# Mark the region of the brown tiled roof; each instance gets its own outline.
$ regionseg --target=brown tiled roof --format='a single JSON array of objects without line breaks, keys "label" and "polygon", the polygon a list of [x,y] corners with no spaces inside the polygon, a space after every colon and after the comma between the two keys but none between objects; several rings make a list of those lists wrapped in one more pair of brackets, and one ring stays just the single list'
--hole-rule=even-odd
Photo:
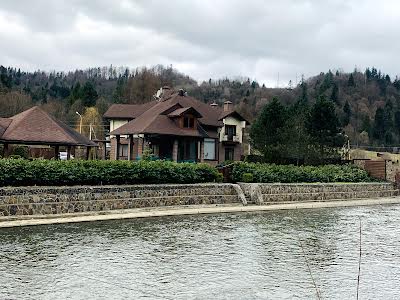
[{"label": "brown tiled roof", "polygon": [[0,118],[0,139],[1,137],[4,133],[10,124],[12,120],[8,118]]},{"label": "brown tiled roof", "polygon": [[[179,135],[179,129],[173,121],[169,119],[169,121],[160,121],[164,118],[159,118],[160,115],[171,107],[176,106],[184,108],[191,107],[200,113],[202,117],[198,119],[200,123],[209,126],[220,127],[224,124],[219,119],[222,109],[218,107],[213,107],[194,98],[189,96],[180,95],[176,92],[163,98],[154,105],[149,108],[140,115],[126,124],[114,130],[111,134],[129,134],[146,133],[165,132],[167,131],[171,134]],[[188,130],[184,129],[184,135],[187,135]]]},{"label": "brown tiled roof", "polygon": [[[53,144],[77,146],[97,146],[96,144],[80,134],[65,124],[55,119],[38,107],[36,106],[27,110],[8,119],[11,121],[5,130],[0,136],[0,141],[4,141],[17,143],[34,144]],[[0,125],[2,127],[6,123],[3,118]]]},{"label": "brown tiled roof", "polygon": [[191,113],[197,117],[197,118],[201,118],[202,116],[199,112],[192,107],[182,107],[184,108],[179,108],[175,110],[168,114],[169,117],[176,117],[180,116],[185,113]]},{"label": "brown tiled roof", "polygon": [[[227,114],[219,107],[211,106],[192,97],[176,92],[172,93],[167,93],[158,101],[152,102],[144,110],[142,106],[136,106],[137,110],[134,115],[133,120],[111,132],[112,135],[138,134],[143,133],[151,133],[188,136],[214,136],[216,131],[216,127],[222,127],[223,125],[221,116],[235,113],[243,120],[246,120],[234,111],[231,111]],[[200,127],[195,130],[185,129],[179,128],[176,124],[170,117],[179,116],[190,109],[193,109],[201,115],[198,119]],[[143,113],[138,114],[138,110]]]},{"label": "brown tiled roof", "polygon": [[157,101],[154,101],[143,104],[134,105],[132,104],[115,104],[111,105],[109,109],[105,112],[104,117],[104,118],[111,119],[126,119],[130,120],[136,118],[148,109],[158,103]]}]

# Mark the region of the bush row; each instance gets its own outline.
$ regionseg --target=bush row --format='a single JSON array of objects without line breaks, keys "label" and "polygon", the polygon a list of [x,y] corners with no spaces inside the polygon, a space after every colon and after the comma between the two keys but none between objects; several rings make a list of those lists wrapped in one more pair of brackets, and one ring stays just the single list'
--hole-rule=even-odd
[{"label": "bush row", "polygon": [[136,162],[122,161],[94,161],[72,160],[68,161],[46,160],[34,160],[32,161],[20,159],[0,159],[0,186],[55,185],[94,185],[107,184],[118,185],[122,184],[169,183],[197,183],[221,181],[221,176],[216,169],[206,164],[179,163],[164,161],[140,161]]},{"label": "bush row", "polygon": [[344,165],[305,166],[283,165],[252,163],[239,162],[234,164],[232,172],[232,177],[234,181],[239,182],[239,181],[269,183],[280,182],[284,183],[321,182],[364,182],[375,181],[368,174],[366,171],[350,164]]}]

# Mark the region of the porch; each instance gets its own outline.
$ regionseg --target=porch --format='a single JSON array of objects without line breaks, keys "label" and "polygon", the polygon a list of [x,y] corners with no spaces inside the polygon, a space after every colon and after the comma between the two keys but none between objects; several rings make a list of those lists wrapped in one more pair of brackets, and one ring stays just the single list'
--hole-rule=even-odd
[{"label": "porch", "polygon": [[145,151],[149,151],[155,159],[168,160],[178,162],[204,162],[204,141],[202,138],[192,137],[184,137],[164,135],[150,134],[143,135],[142,133],[138,135],[128,135],[127,138],[122,138],[118,135],[115,136],[116,143],[116,147],[113,158],[117,160],[136,160],[141,159],[144,154],[150,154]]}]

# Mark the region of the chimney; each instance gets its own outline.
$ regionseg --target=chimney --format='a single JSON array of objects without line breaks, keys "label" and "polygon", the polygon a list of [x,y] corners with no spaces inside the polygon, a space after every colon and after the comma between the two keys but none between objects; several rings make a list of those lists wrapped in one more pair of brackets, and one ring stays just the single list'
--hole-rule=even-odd
[{"label": "chimney", "polygon": [[215,101],[209,105],[213,108],[219,107],[218,106],[218,105]]},{"label": "chimney", "polygon": [[223,110],[226,112],[232,110],[233,106],[232,102],[228,100],[224,102],[224,105]]}]

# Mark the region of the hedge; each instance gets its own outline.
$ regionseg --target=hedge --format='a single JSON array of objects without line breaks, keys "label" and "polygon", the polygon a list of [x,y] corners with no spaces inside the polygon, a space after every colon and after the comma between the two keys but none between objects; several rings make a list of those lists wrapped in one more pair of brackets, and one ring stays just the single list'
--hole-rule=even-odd
[{"label": "hedge", "polygon": [[179,163],[164,161],[140,161],[136,162],[122,161],[94,161],[72,160],[68,161],[46,160],[35,160],[31,161],[22,159],[0,159],[0,186],[25,186],[38,185],[49,186],[72,185],[103,185],[140,184],[157,183],[161,184],[166,183],[197,183],[221,181],[221,176],[216,169],[206,164]]},{"label": "hedge", "polygon": [[245,181],[249,181],[249,174],[253,175],[252,182],[269,183],[275,183],[279,182],[284,183],[290,183],[337,182],[366,182],[375,181],[375,179],[371,178],[366,171],[350,164],[342,165],[307,166],[281,165],[270,164],[252,163],[239,162],[234,164],[232,172],[232,177],[235,182]]}]

